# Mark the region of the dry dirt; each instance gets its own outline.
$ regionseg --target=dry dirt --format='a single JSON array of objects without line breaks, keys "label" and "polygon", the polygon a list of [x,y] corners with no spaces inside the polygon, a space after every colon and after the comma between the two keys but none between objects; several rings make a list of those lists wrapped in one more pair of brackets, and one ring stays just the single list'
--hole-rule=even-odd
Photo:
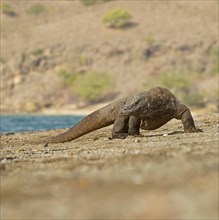
[{"label": "dry dirt", "polygon": [[61,144],[53,144],[44,149],[42,143],[45,139],[62,131],[63,130],[40,132],[11,134],[1,136],[1,219],[153,219],[218,219],[218,114],[194,115],[197,127],[202,128],[204,132],[187,134],[180,132],[170,135],[174,131],[183,131],[180,121],[174,120],[156,131],[144,132],[145,137],[139,138],[130,137],[124,140],[109,140],[110,128],[105,128],[82,137],[72,142]]}]

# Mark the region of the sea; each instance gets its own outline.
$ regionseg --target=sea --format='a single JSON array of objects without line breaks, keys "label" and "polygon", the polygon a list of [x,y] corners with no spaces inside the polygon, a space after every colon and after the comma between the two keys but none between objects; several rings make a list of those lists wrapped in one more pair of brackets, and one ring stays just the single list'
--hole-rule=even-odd
[{"label": "sea", "polygon": [[67,128],[71,127],[81,120],[81,119],[85,117],[82,115],[80,116],[68,115],[20,115],[1,115],[0,118],[0,133],[4,134],[11,133],[23,132],[38,131],[53,130],[51,129]]}]

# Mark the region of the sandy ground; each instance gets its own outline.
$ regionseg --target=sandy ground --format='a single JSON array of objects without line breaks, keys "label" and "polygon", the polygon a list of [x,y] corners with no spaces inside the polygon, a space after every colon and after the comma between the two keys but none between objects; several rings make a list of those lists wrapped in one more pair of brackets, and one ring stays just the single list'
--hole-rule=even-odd
[{"label": "sandy ground", "polygon": [[[65,105],[64,107],[58,108],[45,108],[38,112],[40,113],[37,114],[44,115],[81,115],[79,116],[83,115],[85,116],[101,108],[106,106],[107,105],[111,103],[109,102],[104,102],[100,103],[91,105],[86,105],[79,107],[78,106],[73,104],[69,105]],[[26,114],[28,114],[27,112]]]},{"label": "sandy ground", "polygon": [[[105,128],[82,137],[72,142],[61,144],[53,144],[46,148],[41,144],[49,137],[59,133],[64,130],[59,130],[43,132],[22,133],[7,135],[1,135],[1,219],[153,219],[218,219],[218,114],[208,114],[204,115],[194,115],[197,127],[202,128],[204,132],[187,134],[182,132],[182,126],[180,121],[174,120],[156,131],[144,132],[145,137],[130,137],[124,140],[109,140],[111,128]],[[174,130],[179,132],[171,135]]]}]

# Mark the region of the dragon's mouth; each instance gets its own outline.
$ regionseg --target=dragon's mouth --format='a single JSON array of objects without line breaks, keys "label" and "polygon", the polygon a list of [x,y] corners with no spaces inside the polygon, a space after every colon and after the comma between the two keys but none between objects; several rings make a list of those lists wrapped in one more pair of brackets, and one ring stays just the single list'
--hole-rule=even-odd
[{"label": "dragon's mouth", "polygon": [[121,111],[120,114],[120,115],[125,116],[129,116],[130,114],[130,113],[125,111]]},{"label": "dragon's mouth", "polygon": [[139,117],[140,115],[139,111],[137,110],[135,111],[129,111],[131,112],[125,111],[121,111],[121,114],[120,112],[121,116],[134,116]]}]

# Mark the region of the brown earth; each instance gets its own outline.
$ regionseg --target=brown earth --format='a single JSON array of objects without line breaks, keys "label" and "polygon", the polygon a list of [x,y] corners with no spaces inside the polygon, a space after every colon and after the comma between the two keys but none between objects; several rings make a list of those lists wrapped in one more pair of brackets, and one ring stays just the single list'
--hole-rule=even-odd
[{"label": "brown earth", "polygon": [[[218,167],[219,163],[218,144],[218,113],[209,115],[195,115],[196,126],[203,129],[204,133],[181,133],[182,127],[180,121],[174,120],[156,131],[144,132],[145,137],[139,138],[130,137],[124,140],[109,140],[110,128],[105,128],[82,137],[72,142],[61,144],[52,144],[47,148],[42,147],[45,139],[61,132],[61,130],[53,131],[1,135],[1,219],[204,219],[218,219]],[[171,135],[174,130],[179,132]]]},{"label": "brown earth", "polygon": [[[80,105],[81,99],[72,88],[66,85],[58,74],[60,69],[75,65],[75,72],[81,72],[89,70],[105,72],[109,75],[113,82],[106,94],[102,97],[101,101],[111,101],[118,98],[133,94],[158,85],[160,76],[171,73],[187,71],[189,76],[194,73],[194,77],[189,79],[188,86],[192,90],[186,96],[197,96],[197,90],[199,99],[203,103],[214,103],[214,113],[217,100],[217,69],[212,75],[212,69],[217,68],[218,56],[218,1],[214,0],[202,1],[166,1],[118,0],[86,7],[82,5],[80,1],[1,1],[10,5],[18,16],[11,16],[1,13],[1,57],[0,61],[1,67],[1,109],[3,113],[16,112],[38,112],[46,108],[63,108],[68,104]],[[132,24],[129,28],[116,30],[105,27],[101,21],[102,16],[108,11],[115,8],[127,9],[132,16]],[[36,3],[41,4],[47,11],[38,15],[28,15],[27,10]],[[197,100],[192,104],[197,104]],[[177,90],[177,81],[175,85]]]}]

